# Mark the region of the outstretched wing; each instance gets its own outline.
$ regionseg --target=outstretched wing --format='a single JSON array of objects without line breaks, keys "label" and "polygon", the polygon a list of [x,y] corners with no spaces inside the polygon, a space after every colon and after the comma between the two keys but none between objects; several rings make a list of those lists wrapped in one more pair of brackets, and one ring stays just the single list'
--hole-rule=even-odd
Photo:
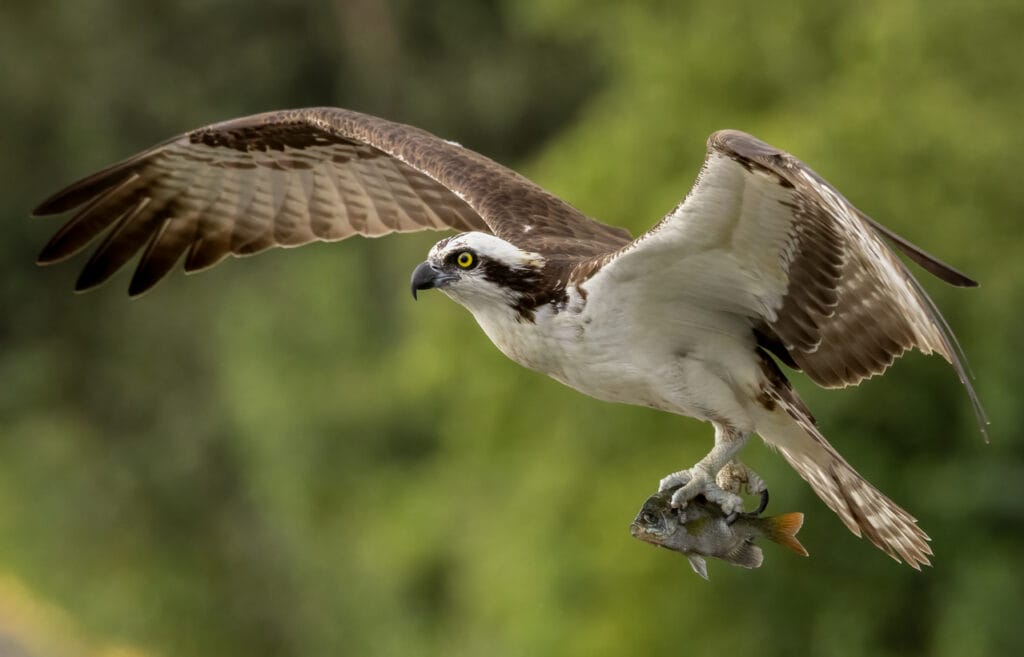
[{"label": "outstretched wing", "polygon": [[595,222],[525,178],[479,154],[417,128],[338,108],[311,108],[261,114],[207,126],[165,142],[73,184],[44,201],[33,214],[46,215],[81,208],[45,246],[38,259],[40,265],[58,262],[82,250],[103,232],[108,231],[82,271],[75,289],[82,290],[101,284],[144,248],[128,291],[135,296],[153,287],[184,254],[186,272],[211,267],[230,255],[250,255],[275,246],[292,247],[316,241],[336,241],[355,235],[372,236],[431,229],[488,231],[527,250],[589,256],[618,248],[630,238],[627,232]]},{"label": "outstretched wing", "polygon": [[696,184],[682,203],[656,226],[617,253],[581,264],[575,274],[580,279],[597,271],[621,278],[648,277],[652,286],[672,286],[671,297],[697,307],[746,316],[760,343],[788,364],[803,370],[816,382],[827,387],[850,386],[883,371],[903,352],[915,347],[926,353],[937,352],[953,365],[970,395],[984,434],[987,421],[964,368],[956,340],[942,316],[916,280],[879,236],[891,239],[899,249],[931,273],[954,286],[975,286],[974,281],[866,217],[821,177],[796,158],[740,131],[715,132],[708,140],[708,154]]}]

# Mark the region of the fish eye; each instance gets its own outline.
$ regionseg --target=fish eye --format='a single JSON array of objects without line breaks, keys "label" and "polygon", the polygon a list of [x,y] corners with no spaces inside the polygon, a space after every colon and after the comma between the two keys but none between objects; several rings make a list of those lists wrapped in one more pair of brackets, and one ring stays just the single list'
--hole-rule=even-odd
[{"label": "fish eye", "polygon": [[476,266],[477,262],[477,259],[472,251],[465,250],[456,254],[454,258],[455,265],[464,270],[469,270]]},{"label": "fish eye", "polygon": [[646,511],[641,515],[641,519],[645,524],[652,525],[657,524],[660,520],[658,516],[652,512]]}]

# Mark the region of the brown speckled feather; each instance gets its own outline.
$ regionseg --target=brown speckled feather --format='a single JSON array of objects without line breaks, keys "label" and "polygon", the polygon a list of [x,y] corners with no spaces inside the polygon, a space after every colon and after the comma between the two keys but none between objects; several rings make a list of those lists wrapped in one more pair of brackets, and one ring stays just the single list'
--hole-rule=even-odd
[{"label": "brown speckled feather", "polygon": [[967,390],[987,440],[987,420],[966,371],[956,339],[929,297],[906,267],[878,236],[884,236],[924,269],[953,286],[974,287],[978,283],[868,217],[849,202],[837,190],[797,158],[739,131],[721,131],[711,136],[708,148],[734,158],[740,165],[774,176],[782,187],[791,190],[791,199],[782,202],[792,210],[792,250],[788,268],[790,283],[771,328],[786,345],[795,362],[814,380],[825,387],[841,387],[856,384],[868,377],[884,372],[903,352],[916,347],[925,354],[936,352],[951,363]]},{"label": "brown speckled feather", "polygon": [[[800,161],[744,133],[724,130],[711,136],[703,169],[688,197],[651,230],[632,242],[626,231],[596,222],[514,172],[481,155],[416,128],[341,109],[315,108],[262,114],[212,125],[177,137],[69,186],[39,205],[36,215],[78,210],[41,251],[40,264],[60,261],[98,241],[78,280],[78,290],[99,285],[142,251],[128,291],[140,295],[163,277],[183,258],[186,272],[211,267],[227,257],[248,255],[273,247],[431,229],[489,232],[532,256],[520,267],[493,257],[479,268],[473,285],[488,284],[487,303],[509,303],[516,319],[485,304],[473,312],[505,354],[536,353],[543,356],[519,361],[541,371],[566,354],[575,354],[573,387],[603,398],[651,405],[728,424],[736,420],[775,446],[851,530],[916,568],[929,563],[928,539],[913,517],[864,480],[825,439],[766,349],[824,386],[847,386],[882,372],[908,348],[938,353],[951,363],[969,392],[983,432],[987,421],[965,371],[955,338],[933,303],[883,238],[937,277],[955,286],[976,283],[870,219]],[[665,393],[659,392],[661,367],[646,380],[653,357],[695,362],[721,384],[704,391],[705,376],[694,385],[669,366]],[[627,372],[624,383],[605,381],[607,372]],[[585,308],[593,314],[575,327],[571,317]],[[751,351],[761,361],[760,378],[749,368]],[[754,376],[760,391],[743,387]],[[501,243],[502,253],[523,254]],[[586,370],[596,356],[603,366]]]},{"label": "brown speckled feather", "polygon": [[80,291],[101,284],[138,252],[144,250],[129,287],[133,296],[149,289],[184,255],[186,272],[211,267],[230,255],[244,256],[275,246],[290,247],[317,241],[336,241],[355,235],[373,236],[430,229],[491,232],[525,249],[555,256],[586,257],[616,249],[629,240],[627,231],[597,223],[516,173],[479,154],[415,128],[343,109],[313,108],[261,114],[211,125],[179,136],[73,184],[43,202],[34,212],[42,216],[81,208],[43,249],[38,259],[42,265],[60,261],[80,251],[105,232],[105,236],[85,266],[76,286]]},{"label": "brown speckled feather", "polygon": [[880,230],[931,272],[954,285],[976,286],[973,280],[931,257],[905,240],[869,220],[832,187],[799,160],[741,132],[725,131],[714,134],[708,148],[733,158],[742,166],[774,176],[779,185],[789,190],[790,198],[780,202],[792,212],[788,261],[789,285],[775,321],[769,323],[799,364],[818,383],[829,386],[849,385],[882,371],[905,350],[916,346],[926,353],[937,351],[949,361],[956,359],[955,349],[917,290],[903,283],[912,276],[875,233]]},{"label": "brown speckled feather", "polygon": [[968,391],[984,435],[987,420],[964,368],[956,341],[940,313],[906,267],[883,241],[883,236],[934,275],[955,286],[975,286],[976,282],[866,217],[829,184],[798,159],[743,132],[728,130],[715,133],[708,139],[708,155],[697,183],[683,202],[652,229],[615,254],[598,256],[577,266],[575,276],[584,281],[606,266],[611,271],[653,269],[663,278],[666,270],[685,283],[678,294],[690,302],[748,316],[759,343],[827,388],[848,386],[885,371],[899,355],[914,347],[927,354],[935,351],[952,364]]}]

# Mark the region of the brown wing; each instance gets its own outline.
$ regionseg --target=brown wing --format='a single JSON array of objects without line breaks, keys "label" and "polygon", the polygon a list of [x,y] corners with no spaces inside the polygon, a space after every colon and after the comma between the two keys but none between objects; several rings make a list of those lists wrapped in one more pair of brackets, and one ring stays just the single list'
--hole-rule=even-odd
[{"label": "brown wing", "polygon": [[625,231],[594,222],[523,177],[474,152],[410,126],[336,108],[313,108],[261,114],[207,126],[170,140],[75,183],[44,201],[33,213],[43,216],[80,208],[43,249],[37,262],[48,265],[77,253],[106,231],[79,277],[76,289],[83,290],[99,285],[143,249],[128,292],[140,295],[163,277],[184,254],[186,272],[211,267],[230,255],[250,255],[274,246],[292,247],[316,241],[336,241],[355,235],[373,236],[430,229],[489,231],[527,250],[588,255],[616,248],[629,239]]},{"label": "brown wing", "polygon": [[712,136],[708,147],[734,159],[742,167],[771,175],[789,194],[781,203],[793,213],[789,232],[788,285],[776,318],[767,325],[782,342],[797,365],[819,384],[831,387],[847,386],[884,371],[904,351],[916,347],[926,353],[936,351],[952,364],[966,382],[955,339],[933,303],[901,261],[879,240],[878,233],[891,240],[898,248],[932,274],[955,286],[974,286],[978,283],[862,214],[833,187],[796,158],[740,131],[722,131]]},{"label": "brown wing", "polygon": [[915,347],[926,353],[937,352],[950,362],[967,388],[984,433],[987,420],[970,383],[953,334],[925,291],[880,237],[891,239],[897,247],[933,274],[953,285],[974,286],[974,281],[864,216],[827,182],[794,157],[739,131],[721,131],[710,136],[705,165],[692,191],[678,207],[650,231],[609,259],[604,269],[634,277],[646,272],[679,285],[673,290],[680,303],[689,303],[702,310],[717,310],[748,317],[760,342],[789,364],[804,370],[815,382],[828,387],[850,386],[885,370],[902,352]]}]

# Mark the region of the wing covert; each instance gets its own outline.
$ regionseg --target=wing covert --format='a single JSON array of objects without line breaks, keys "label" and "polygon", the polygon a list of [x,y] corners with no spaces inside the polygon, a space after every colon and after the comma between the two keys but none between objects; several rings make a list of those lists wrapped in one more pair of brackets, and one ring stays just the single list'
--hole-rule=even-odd
[{"label": "wing covert", "polygon": [[423,230],[487,231],[531,250],[554,248],[588,255],[617,248],[630,239],[625,231],[599,224],[517,174],[483,156],[417,128],[342,109],[314,108],[261,114],[207,126],[172,139],[70,185],[43,202],[33,214],[44,215],[79,209],[42,250],[37,262],[47,265],[71,257],[105,233],[80,275],[76,289],[85,290],[100,284],[142,250],[129,290],[133,296],[151,288],[184,256],[186,272],[205,269],[228,257],[250,255],[275,246],[292,247],[316,241],[337,241],[357,234],[370,237]]},{"label": "wing covert", "polygon": [[578,277],[590,275],[603,263],[611,276],[656,276],[664,286],[667,278],[674,285],[673,296],[679,303],[746,317],[759,340],[789,364],[804,370],[815,382],[827,387],[847,387],[884,371],[902,352],[915,347],[927,354],[935,351],[952,364],[969,392],[984,433],[987,421],[964,368],[955,338],[928,295],[879,235],[893,240],[898,248],[944,281],[961,287],[977,283],[866,217],[829,184],[796,158],[744,133],[730,130],[715,133],[708,140],[708,154],[696,184],[683,202],[653,228],[613,256],[586,263],[577,270]]}]

